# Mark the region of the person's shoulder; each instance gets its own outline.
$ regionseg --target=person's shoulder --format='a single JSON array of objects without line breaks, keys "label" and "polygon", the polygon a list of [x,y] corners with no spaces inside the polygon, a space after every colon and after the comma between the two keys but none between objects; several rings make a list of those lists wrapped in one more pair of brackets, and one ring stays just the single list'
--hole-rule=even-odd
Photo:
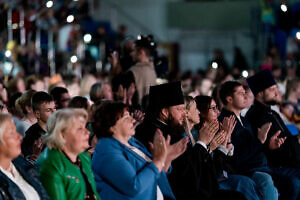
[{"label": "person's shoulder", "polygon": [[13,160],[14,165],[26,170],[26,168],[34,168],[34,165],[28,161],[21,155],[19,156]]},{"label": "person's shoulder", "polygon": [[46,148],[39,157],[36,163],[41,166],[40,167],[41,171],[43,169],[47,171],[47,169],[51,166],[54,168],[58,168],[60,169],[64,167],[65,163],[65,161],[63,157],[64,155],[60,152],[58,150],[52,149],[51,150],[47,148]]},{"label": "person's shoulder", "polygon": [[112,137],[102,137],[104,138],[100,138],[96,147],[95,151],[97,151],[99,153],[101,153],[114,152],[121,148],[120,142],[119,142],[115,139]]},{"label": "person's shoulder", "polygon": [[44,130],[38,125],[40,124],[36,123],[32,125],[27,129],[27,131],[25,133],[25,138],[26,136],[27,135],[36,134],[36,133]]},{"label": "person's shoulder", "polygon": [[81,162],[91,162],[91,159],[88,153],[87,152],[83,152],[78,155],[78,156]]}]

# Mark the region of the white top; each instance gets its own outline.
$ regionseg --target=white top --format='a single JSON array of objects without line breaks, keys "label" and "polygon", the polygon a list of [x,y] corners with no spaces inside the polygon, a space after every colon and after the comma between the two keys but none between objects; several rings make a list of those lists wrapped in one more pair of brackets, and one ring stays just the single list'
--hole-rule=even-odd
[{"label": "white top", "polygon": [[[130,146],[130,149],[136,153],[148,162],[149,162],[153,161],[145,154],[139,149],[133,146]],[[164,198],[162,193],[158,185],[157,186],[157,200],[163,200]]]},{"label": "white top", "polygon": [[9,168],[8,170],[4,170],[0,165],[0,170],[11,180],[18,186],[27,200],[40,200],[40,198],[36,190],[22,177],[13,164],[11,163]]},{"label": "white top", "polygon": [[32,124],[28,122],[23,119],[19,120],[16,124],[16,129],[18,133],[20,133],[24,138],[25,134],[25,133],[28,129],[29,128],[33,125]]}]

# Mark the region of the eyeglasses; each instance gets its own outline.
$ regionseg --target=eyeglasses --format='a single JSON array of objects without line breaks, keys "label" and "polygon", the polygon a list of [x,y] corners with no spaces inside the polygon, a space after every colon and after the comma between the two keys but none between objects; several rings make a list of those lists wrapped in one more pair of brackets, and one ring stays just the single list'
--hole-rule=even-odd
[{"label": "eyeglasses", "polygon": [[211,109],[216,112],[216,111],[220,110],[219,109],[217,105],[215,106],[209,107],[209,109]]}]

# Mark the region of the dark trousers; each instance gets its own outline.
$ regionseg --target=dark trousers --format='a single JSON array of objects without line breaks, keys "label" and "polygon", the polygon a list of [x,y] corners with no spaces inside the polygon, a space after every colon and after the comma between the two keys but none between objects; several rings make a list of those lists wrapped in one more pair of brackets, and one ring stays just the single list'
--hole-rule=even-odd
[{"label": "dark trousers", "polygon": [[270,175],[271,175],[276,186],[279,192],[280,196],[279,195],[280,200],[300,200],[300,169],[296,168],[289,168],[281,167],[279,168],[271,168]]}]

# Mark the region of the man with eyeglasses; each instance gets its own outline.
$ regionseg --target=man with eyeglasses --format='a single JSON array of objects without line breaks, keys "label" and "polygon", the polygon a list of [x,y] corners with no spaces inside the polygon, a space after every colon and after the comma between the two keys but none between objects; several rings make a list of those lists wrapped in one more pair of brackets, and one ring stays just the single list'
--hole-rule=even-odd
[{"label": "man with eyeglasses", "polygon": [[[242,84],[236,81],[228,81],[223,84],[220,89],[220,98],[224,105],[218,120],[222,121],[224,117],[227,117],[234,114],[237,120],[237,123],[231,135],[231,141],[234,146],[234,153],[232,161],[232,165],[237,172],[251,177],[262,190],[261,195],[261,199],[277,199],[278,197],[276,188],[277,186],[281,199],[297,199],[299,188],[298,179],[294,177],[291,177],[282,171],[270,167],[265,153],[265,149],[268,148],[267,141],[267,136],[272,123],[266,123],[256,129],[252,127],[247,118],[241,117],[241,112],[247,105],[247,96]],[[277,144],[276,148],[279,148],[284,142],[286,140],[275,135],[269,139],[269,143]],[[297,169],[295,169],[295,174],[297,174]]]}]

